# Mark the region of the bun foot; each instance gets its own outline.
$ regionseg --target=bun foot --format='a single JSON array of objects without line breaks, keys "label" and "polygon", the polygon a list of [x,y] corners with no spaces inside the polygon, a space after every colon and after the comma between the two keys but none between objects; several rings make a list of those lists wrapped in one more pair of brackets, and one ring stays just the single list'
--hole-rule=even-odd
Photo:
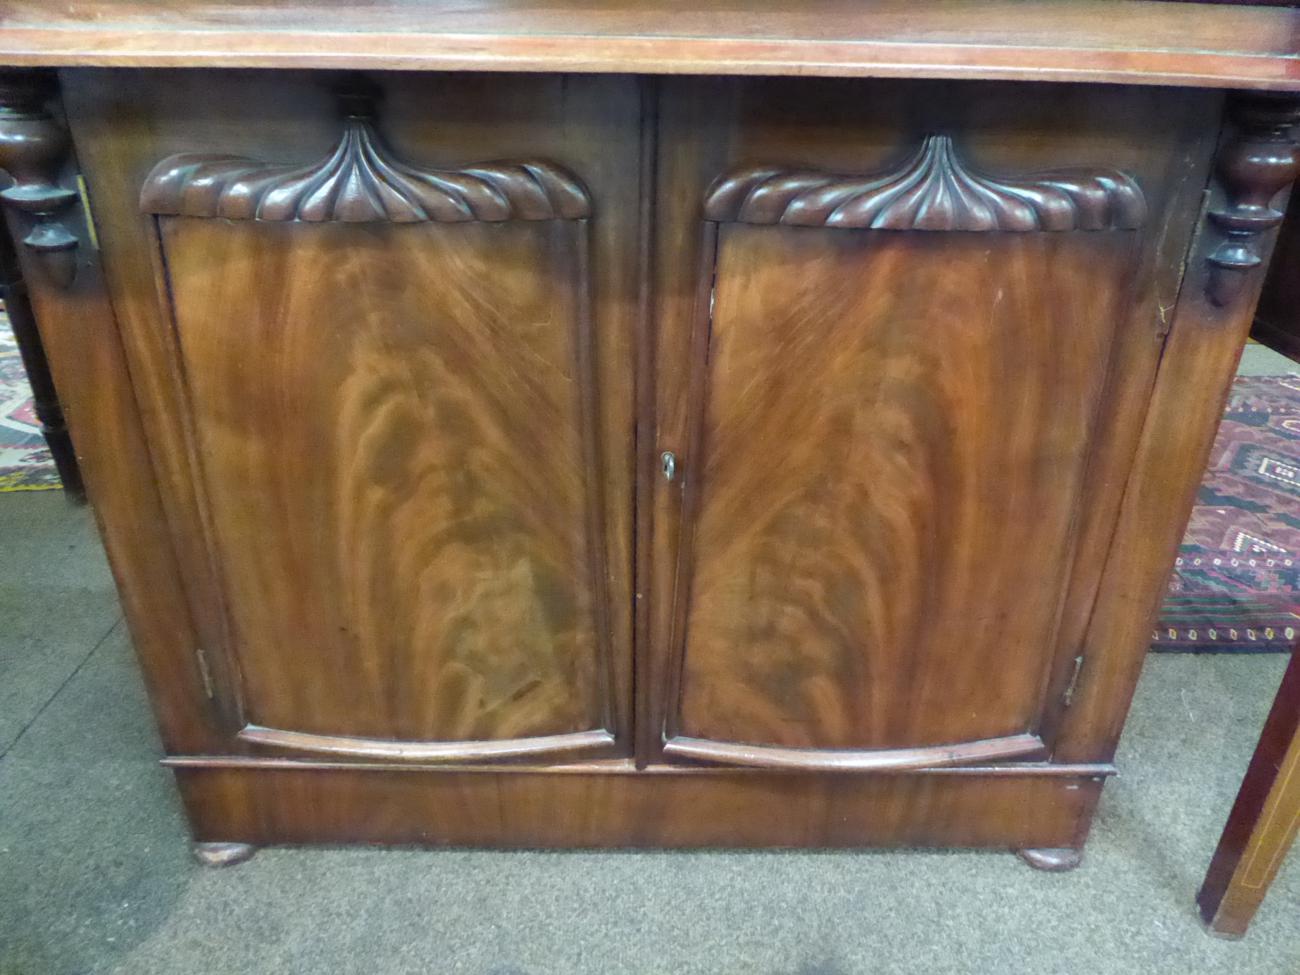
[{"label": "bun foot", "polygon": [[1079,866],[1082,860],[1082,850],[1071,848],[1035,848],[1035,849],[1019,849],[1016,854],[1026,863],[1035,869],[1053,872],[1062,872],[1074,869]]},{"label": "bun foot", "polygon": [[258,848],[248,843],[230,842],[195,842],[192,847],[193,856],[202,865],[212,867],[232,866],[250,859]]}]

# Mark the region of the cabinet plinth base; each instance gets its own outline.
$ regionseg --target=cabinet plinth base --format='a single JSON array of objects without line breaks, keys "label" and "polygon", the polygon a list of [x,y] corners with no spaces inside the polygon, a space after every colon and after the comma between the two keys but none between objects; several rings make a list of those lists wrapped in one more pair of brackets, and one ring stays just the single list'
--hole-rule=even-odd
[{"label": "cabinet plinth base", "polygon": [[238,842],[195,842],[192,847],[192,854],[200,864],[209,867],[224,867],[237,865],[250,859],[257,852],[257,846],[251,844]]},{"label": "cabinet plinth base", "polygon": [[1028,865],[1038,870],[1050,872],[1063,872],[1075,869],[1081,864],[1083,854],[1081,849],[1065,847],[1061,848],[1029,848],[1017,850],[1017,855]]},{"label": "cabinet plinth base", "polygon": [[195,837],[238,841],[254,845],[351,843],[514,848],[575,848],[954,847],[1043,851],[1081,842],[1103,786],[1101,777],[1064,774],[1006,774],[977,771],[874,774],[788,773],[762,770],[649,768],[637,771],[534,770],[350,768],[336,764],[278,763],[276,768],[227,763],[224,767],[174,767]]}]

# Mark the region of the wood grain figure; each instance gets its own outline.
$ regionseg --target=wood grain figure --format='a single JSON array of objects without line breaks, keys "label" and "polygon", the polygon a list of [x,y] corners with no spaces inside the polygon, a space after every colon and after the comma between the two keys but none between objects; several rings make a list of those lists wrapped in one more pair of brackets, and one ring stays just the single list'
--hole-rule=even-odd
[{"label": "wood grain figure", "polygon": [[162,737],[204,861],[236,859],[267,843],[345,842],[552,846],[962,845],[1011,850],[1043,869],[1077,865],[1123,724],[1159,601],[1296,173],[1294,96],[1225,94],[1224,87],[1298,90],[1295,11],[1278,6],[1144,2],[1001,0],[992,4],[767,0],[686,10],[660,0],[573,4],[327,3],[107,0],[19,1],[0,24],[0,62],[50,69],[0,77],[0,200],[119,585]]},{"label": "wood grain figure", "polygon": [[[1127,295],[1133,235],[1012,235],[828,232],[727,227],[720,238],[701,438],[687,474],[699,496],[686,594],[681,719],[674,730],[688,737],[810,748],[906,748],[1036,734],[1082,479],[1115,328]],[[988,614],[987,607],[1015,604],[1016,614]],[[1035,360],[1034,383],[1016,366]]]},{"label": "wood grain figure", "polygon": [[[577,181],[546,164],[496,165],[452,172],[415,170],[387,158],[364,116],[350,106],[339,148],[322,164],[291,170],[227,158],[180,156],[162,161],[145,182],[140,207],[157,217],[166,297],[172,304],[178,372],[185,377],[193,456],[201,474],[208,542],[224,588],[247,742],[288,749],[408,758],[468,758],[485,752],[435,743],[518,740],[518,747],[486,750],[505,755],[568,750],[608,749],[612,714],[598,490],[588,492],[598,464],[586,289],[587,198]],[[259,350],[251,372],[247,349]]]}]

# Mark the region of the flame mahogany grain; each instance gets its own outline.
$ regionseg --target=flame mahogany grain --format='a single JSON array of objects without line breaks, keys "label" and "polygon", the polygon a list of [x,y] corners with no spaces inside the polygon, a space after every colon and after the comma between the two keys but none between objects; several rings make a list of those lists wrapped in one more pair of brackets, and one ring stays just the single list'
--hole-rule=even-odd
[{"label": "flame mahogany grain", "polygon": [[[1045,864],[1077,860],[1128,708],[1154,614],[1256,298],[1275,231],[1261,226],[1229,300],[1211,282],[1216,250],[1240,230],[1242,206],[1282,212],[1286,182],[1262,160],[1288,156],[1287,101],[1234,99],[1220,145],[1222,94],[1157,86],[1213,77],[1290,85],[1294,11],[1135,3],[1122,30],[1110,4],[1021,2],[971,7],[820,0],[810,8],[754,4],[751,28],[709,41],[710,10],[686,12],[669,39],[641,6],[597,5],[584,40],[542,32],[575,12],[509,4],[519,36],[478,39],[475,67],[547,63],[587,71],[653,59],[659,70],[763,70],[888,71],[1144,80],[1150,87],[941,81],[375,74],[379,121],[332,106],[335,78],[304,72],[67,69],[59,74],[70,152],[22,158],[30,91],[0,121],[17,174],[66,192],[84,173],[97,237],[74,205],[56,216],[78,245],[72,281],[41,276],[34,252],[19,254],[120,583],[169,756],[200,843],[406,842],[502,845],[964,845],[1016,849]],[[99,57],[260,58],[234,8],[175,1],[168,32],[137,31],[145,7],[91,0],[59,8]],[[468,56],[452,35],[506,9],[449,12],[439,56],[394,6],[319,15],[373,19],[336,62],[447,67]],[[24,5],[0,32],[0,49],[50,59],[73,34]],[[291,5],[258,5],[305,64],[324,41],[295,34]],[[1011,19],[1023,44],[1053,36],[1078,52],[1007,46]],[[888,68],[875,41],[852,40],[866,24],[902,60]],[[664,451],[678,455],[674,479],[659,473]],[[8,211],[21,240],[34,215]],[[211,33],[186,33],[197,11]]]},{"label": "flame mahogany grain", "polygon": [[[1131,296],[1136,235],[1147,213],[1138,182],[1120,171],[1075,169],[1022,177],[979,174],[960,158],[947,135],[929,135],[912,158],[885,172],[857,177],[759,166],[723,176],[706,193],[702,276],[710,290],[699,302],[690,408],[697,419],[686,452],[684,535],[679,558],[665,753],[695,760],[811,769],[911,767],[1050,752],[1041,738],[1048,654],[1061,602],[1082,483],[1115,329]],[[1016,605],[1018,611],[987,630],[978,623],[987,606]],[[943,708],[958,686],[967,695],[962,707]],[[1036,363],[1033,370],[1003,371],[1015,361]]]},{"label": "flame mahogany grain", "polygon": [[[322,162],[292,169],[232,157],[176,156],[162,161],[145,180],[140,207],[157,218],[162,300],[172,317],[173,370],[184,379],[184,426],[197,477],[205,544],[219,583],[244,742],[288,750],[448,761],[572,751],[607,752],[615,742],[603,526],[587,265],[589,198],[577,180],[548,163],[500,163],[453,170],[423,169],[398,161],[378,142],[366,107],[348,93],[338,147]],[[219,272],[232,266],[250,269],[248,278]],[[250,345],[260,353],[254,371],[245,357]]]}]

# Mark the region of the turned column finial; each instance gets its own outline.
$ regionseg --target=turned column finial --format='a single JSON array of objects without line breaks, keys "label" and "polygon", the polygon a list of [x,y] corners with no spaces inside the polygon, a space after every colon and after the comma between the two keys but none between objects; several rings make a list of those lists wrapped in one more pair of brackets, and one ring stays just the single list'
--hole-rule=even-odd
[{"label": "turned column finial", "polygon": [[63,223],[66,213],[77,200],[77,191],[59,185],[58,180],[70,150],[70,141],[66,132],[45,107],[55,91],[52,77],[38,72],[2,71],[0,75],[0,167],[9,184],[0,190],[0,202],[23,215],[30,224],[20,243],[34,254],[51,281],[59,287],[68,287],[75,277],[78,239]]},{"label": "turned column finial", "polygon": [[1244,289],[1251,273],[1262,264],[1261,235],[1278,227],[1285,214],[1273,206],[1276,197],[1300,175],[1300,156],[1292,130],[1300,121],[1300,100],[1292,96],[1244,94],[1235,96],[1230,103],[1229,116],[1236,127],[1236,135],[1220,149],[1217,170],[1228,205],[1209,211],[1208,218],[1224,237],[1208,258],[1211,267],[1206,292],[1212,304],[1223,308],[1233,303]]}]

